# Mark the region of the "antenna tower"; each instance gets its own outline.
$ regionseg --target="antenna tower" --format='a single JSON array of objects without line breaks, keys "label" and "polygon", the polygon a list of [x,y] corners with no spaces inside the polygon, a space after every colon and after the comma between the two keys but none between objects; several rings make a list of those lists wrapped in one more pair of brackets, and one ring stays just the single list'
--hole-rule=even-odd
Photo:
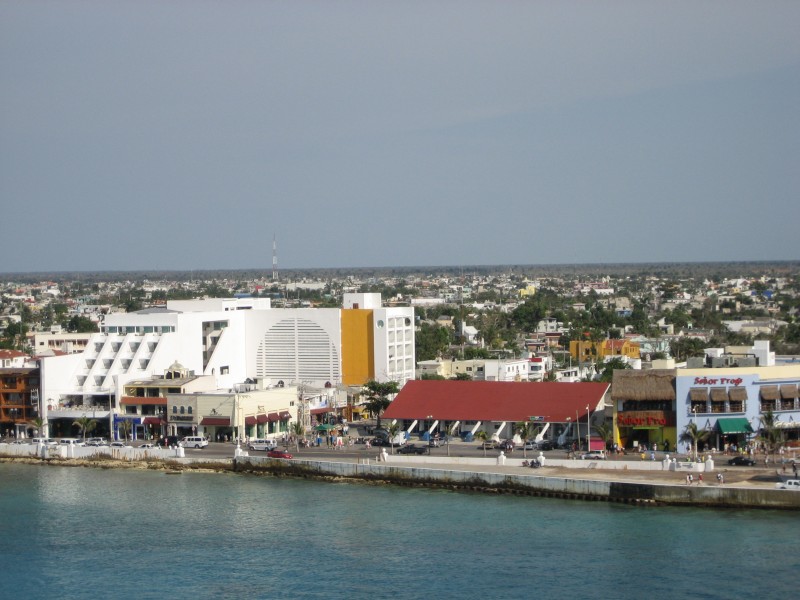
[{"label": "antenna tower", "polygon": [[273,245],[272,268],[272,277],[273,281],[278,281],[278,273],[277,252],[277,248],[276,237],[274,233],[273,238]]}]

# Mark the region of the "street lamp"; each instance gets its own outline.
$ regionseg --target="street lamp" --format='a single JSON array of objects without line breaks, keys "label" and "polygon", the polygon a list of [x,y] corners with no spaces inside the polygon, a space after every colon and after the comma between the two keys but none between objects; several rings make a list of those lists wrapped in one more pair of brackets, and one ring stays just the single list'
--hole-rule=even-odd
[{"label": "street lamp", "polygon": [[590,440],[590,406],[587,404],[586,408],[587,412],[587,452],[591,451]]}]

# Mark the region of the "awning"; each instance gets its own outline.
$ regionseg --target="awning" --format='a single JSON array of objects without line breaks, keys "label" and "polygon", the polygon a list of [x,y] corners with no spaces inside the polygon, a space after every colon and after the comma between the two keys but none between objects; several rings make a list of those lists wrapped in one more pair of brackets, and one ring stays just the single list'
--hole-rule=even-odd
[{"label": "awning", "polygon": [[747,389],[743,387],[734,387],[729,389],[729,397],[731,401],[747,401],[748,399]]},{"label": "awning", "polygon": [[156,416],[149,416],[144,418],[142,423],[145,425],[161,425],[163,422],[161,418]]},{"label": "awning", "polygon": [[335,427],[333,425],[325,424],[321,424],[314,427],[314,430],[319,431],[329,431]]},{"label": "awning", "polygon": [[710,398],[712,402],[725,402],[728,398],[727,389],[723,387],[715,387],[710,389]]},{"label": "awning", "polygon": [[327,407],[323,407],[321,408],[315,408],[310,411],[312,415],[315,415],[331,413],[335,412],[334,409]]},{"label": "awning", "polygon": [[205,426],[226,427],[230,427],[230,418],[224,417],[205,417],[201,420],[200,425]]},{"label": "awning", "polygon": [[259,414],[261,415],[257,415],[256,419],[257,423],[262,424],[267,423],[269,419],[268,420],[268,416],[265,414]]},{"label": "awning", "polygon": [[738,418],[722,418],[717,420],[716,427],[720,434],[726,435],[729,434],[738,434],[753,433],[753,430],[747,418],[740,417]]},{"label": "awning", "polygon": [[283,421],[289,420],[291,419],[291,415],[292,414],[287,411],[280,411],[279,416],[280,420]]},{"label": "awning", "polygon": [[707,388],[690,388],[689,392],[690,400],[697,402],[706,402],[708,399],[708,392]]},{"label": "awning", "polygon": [[780,393],[782,399],[794,399],[798,397],[798,392],[797,385],[791,384],[785,384],[780,386]]},{"label": "awning", "polygon": [[256,424],[258,419],[254,416],[248,416],[246,417],[245,418],[245,425],[247,426],[251,426]]},{"label": "awning", "polygon": [[271,422],[276,422],[280,420],[279,414],[277,413],[269,413],[268,416],[268,420]]},{"label": "awning", "polygon": [[762,386],[760,390],[761,399],[766,400],[777,400],[779,397],[779,389],[777,385],[769,385],[767,386]]}]

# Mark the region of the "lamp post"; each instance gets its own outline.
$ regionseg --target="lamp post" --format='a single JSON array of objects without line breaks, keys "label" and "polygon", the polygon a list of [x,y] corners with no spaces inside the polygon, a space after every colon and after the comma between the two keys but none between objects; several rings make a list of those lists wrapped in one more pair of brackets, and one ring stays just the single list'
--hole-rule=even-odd
[{"label": "lamp post", "polygon": [[587,452],[591,451],[590,440],[590,406],[587,404],[586,408],[587,412]]}]

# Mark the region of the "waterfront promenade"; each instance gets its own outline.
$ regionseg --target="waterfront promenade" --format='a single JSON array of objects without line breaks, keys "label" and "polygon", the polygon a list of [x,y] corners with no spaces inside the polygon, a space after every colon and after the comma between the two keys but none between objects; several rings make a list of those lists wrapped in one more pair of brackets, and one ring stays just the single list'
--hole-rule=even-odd
[{"label": "waterfront promenade", "polygon": [[[0,445],[0,454],[5,460],[63,465],[160,469],[177,472],[189,469],[200,469],[308,478],[363,481],[395,485],[438,487],[495,493],[504,493],[619,502],[731,507],[800,509],[800,494],[775,489],[778,473],[767,468],[745,468],[716,465],[714,472],[695,472],[693,485],[687,485],[684,472],[668,470],[668,463],[655,461],[596,461],[547,458],[545,467],[535,469],[522,466],[522,456],[498,460],[497,455],[462,456],[385,454],[377,449],[348,452],[320,449],[304,449],[292,460],[271,459],[261,452],[244,452],[223,444],[211,451],[188,449],[184,451],[129,448],[120,449],[74,448],[75,457],[48,456],[44,459],[25,445]],[[725,484],[720,484],[715,476],[720,472],[724,474]],[[698,469],[705,465],[694,463]]]}]

